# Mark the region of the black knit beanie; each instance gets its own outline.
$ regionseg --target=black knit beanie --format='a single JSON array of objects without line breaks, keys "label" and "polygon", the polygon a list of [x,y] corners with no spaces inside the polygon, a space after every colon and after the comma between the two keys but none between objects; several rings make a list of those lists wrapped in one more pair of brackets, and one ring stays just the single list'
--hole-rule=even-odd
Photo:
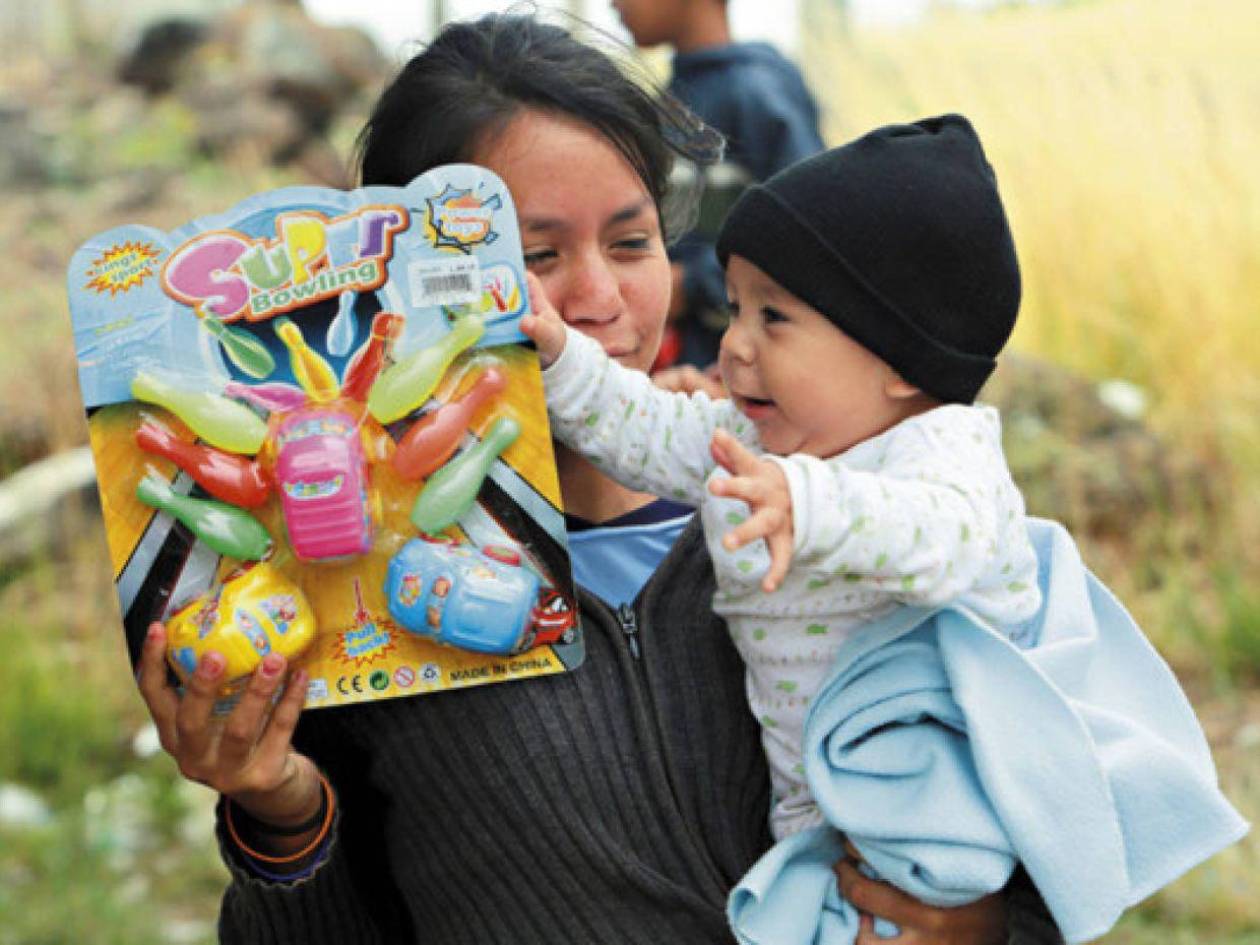
[{"label": "black knit beanie", "polygon": [[903,379],[942,401],[971,403],[995,366],[995,358],[1014,329],[1021,289],[1017,257],[993,173],[971,124],[961,115],[948,115],[879,128],[851,142],[801,162],[746,190],[727,216],[716,245],[723,267],[732,253],[746,259],[894,368]]}]

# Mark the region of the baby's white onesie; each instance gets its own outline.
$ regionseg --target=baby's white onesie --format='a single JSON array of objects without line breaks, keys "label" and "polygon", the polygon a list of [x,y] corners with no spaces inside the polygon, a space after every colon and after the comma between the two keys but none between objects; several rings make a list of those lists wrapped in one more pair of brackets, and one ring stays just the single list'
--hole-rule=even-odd
[{"label": "baby's white onesie", "polygon": [[563,353],[543,374],[553,434],[626,486],[698,506],[716,574],[715,611],[724,617],[747,668],[747,699],[761,727],[775,795],[770,824],[776,840],[822,821],[804,780],[800,747],[808,704],[828,675],[839,645],[863,626],[901,604],[931,606],[958,601],[998,627],[1018,626],[1040,608],[1036,558],[1026,533],[1024,502],[1010,475],[1001,447],[999,414],[991,407],[950,404],[916,415],[828,460],[805,455],[767,456],[784,470],[792,498],[794,547],[789,573],[777,591],[766,595],[759,586],[770,561],[763,540],[731,553],[720,544],[724,533],[749,513],[745,503],[710,495],[707,480],[727,474],[711,458],[710,445],[715,429],[725,428],[755,453],[762,454],[754,426],[729,400],[672,393],[656,388],[647,376],[612,362],[595,341],[570,329]]}]

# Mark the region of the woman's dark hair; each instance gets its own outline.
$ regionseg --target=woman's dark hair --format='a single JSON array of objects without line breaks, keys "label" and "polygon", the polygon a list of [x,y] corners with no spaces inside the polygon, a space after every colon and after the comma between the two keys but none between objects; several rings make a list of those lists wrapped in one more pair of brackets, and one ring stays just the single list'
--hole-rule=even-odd
[{"label": "woman's dark hair", "polygon": [[703,167],[721,158],[722,136],[704,125],[681,104],[652,85],[636,82],[606,53],[576,38],[566,29],[523,13],[495,14],[446,26],[424,50],[412,58],[383,92],[358,138],[356,149],[362,185],[400,185],[441,164],[472,161],[473,152],[504,129],[524,107],[565,116],[589,125],[612,143],[635,170],[656,203],[666,234],[677,235],[688,227],[687,215],[694,212],[694,196],[671,191],[670,179],[676,156]]}]

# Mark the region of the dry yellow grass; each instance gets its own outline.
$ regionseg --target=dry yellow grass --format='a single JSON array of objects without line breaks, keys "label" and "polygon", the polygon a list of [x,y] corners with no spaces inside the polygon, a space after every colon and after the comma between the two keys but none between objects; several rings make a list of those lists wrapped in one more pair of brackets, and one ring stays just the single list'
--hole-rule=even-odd
[{"label": "dry yellow grass", "polygon": [[[1164,652],[1182,669],[1202,669],[1206,645],[1219,648],[1219,659],[1255,661],[1260,630],[1260,388],[1260,163],[1260,4],[1247,0],[1083,0],[1079,2],[1010,7],[986,15],[940,12],[912,29],[846,32],[816,3],[801,54],[807,77],[824,110],[826,139],[837,144],[873,127],[955,110],[969,115],[981,133],[1007,203],[1025,277],[1025,302],[1012,347],[1056,361],[1095,379],[1123,377],[1146,389],[1152,425],[1173,451],[1190,451],[1224,488],[1225,514],[1164,522],[1157,536],[1137,536],[1116,558],[1094,555],[1101,574],[1119,590]],[[1260,926],[1256,873],[1260,843],[1253,835],[1161,893],[1109,941],[1247,941]],[[1260,816],[1260,792],[1253,763],[1257,700],[1245,689],[1223,698],[1248,702],[1229,728],[1216,726],[1212,736],[1226,790],[1249,818]],[[1158,589],[1143,591],[1127,581],[1141,563],[1162,574]],[[1254,679],[1259,665],[1239,673]]]},{"label": "dry yellow grass", "polygon": [[1225,448],[1235,473],[1260,486],[1260,348],[1254,329],[1260,280],[1260,8],[1250,0],[1098,0],[1010,9],[986,15],[940,13],[914,29],[844,35],[824,21],[806,30],[806,73],[826,112],[826,137],[837,143],[876,125],[948,111],[963,111],[977,124],[999,177],[1019,247],[1025,276],[1025,304],[1013,344],[1100,378],[1125,377],[1147,388],[1155,424],[1187,447]]}]

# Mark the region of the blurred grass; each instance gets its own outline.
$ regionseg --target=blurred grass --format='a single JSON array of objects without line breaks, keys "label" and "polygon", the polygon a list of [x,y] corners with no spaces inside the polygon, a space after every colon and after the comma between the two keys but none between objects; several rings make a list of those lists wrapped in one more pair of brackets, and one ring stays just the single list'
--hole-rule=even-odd
[{"label": "blurred grass", "polygon": [[[16,563],[0,571],[0,790],[17,785],[46,804],[47,817],[0,817],[0,945],[196,945],[213,942],[219,900],[228,877],[213,844],[212,793],[179,777],[168,757],[158,753],[128,663],[99,511],[91,507],[64,517],[65,543],[43,560]],[[0,312],[0,404],[0,476],[39,455],[86,443],[87,433],[78,391],[64,284],[65,266],[78,243],[109,226],[136,221],[167,229],[224,208],[255,192],[301,182],[293,173],[242,161],[214,162],[194,157],[177,169],[171,156],[193,153],[183,138],[191,129],[159,107],[152,121],[115,140],[94,138],[112,172],[84,184],[75,172],[53,188],[6,194],[6,213],[0,220],[0,241],[13,249],[0,258],[0,281],[23,288],[10,292]],[[72,169],[80,159],[71,153],[57,164]]]},{"label": "blurred grass", "polygon": [[[1252,337],[1260,279],[1260,7],[1247,0],[1083,0],[977,14],[939,14],[918,29],[850,35],[823,14],[803,31],[806,74],[827,112],[827,138],[837,143],[876,125],[957,109],[975,120],[998,173],[1021,254],[1027,296],[1014,346],[1100,380],[1119,376],[1141,385],[1150,399],[1150,426],[1194,474],[1177,505],[1144,511],[1120,537],[1081,535],[1088,562],[1115,588],[1189,685],[1213,746],[1226,792],[1250,820],[1260,812],[1260,546],[1260,345]],[[181,783],[168,759],[135,747],[147,719],[130,679],[99,518],[89,511],[58,556],[0,573],[0,785],[19,784],[43,798],[51,815],[42,823],[0,823],[0,944],[209,942],[225,873],[212,849],[205,792]],[[168,229],[264,189],[299,182],[294,175],[239,158],[210,163],[190,143],[196,119],[175,105],[94,104],[84,95],[85,106],[57,126],[54,187],[7,194],[0,226],[0,282],[9,288],[0,311],[0,476],[43,453],[86,442],[64,292],[64,268],[78,242],[112,225],[137,221]],[[1109,945],[1260,945],[1260,840],[1248,837],[1133,911],[1106,940]],[[347,155],[356,115],[333,133]]]},{"label": "blurred grass", "polygon": [[211,845],[210,791],[178,780],[168,759],[135,752],[132,739],[145,725],[145,714],[132,687],[102,532],[93,515],[57,560],[45,560],[0,588],[0,637],[5,644],[0,676],[0,786],[20,786],[43,800],[47,816],[4,817],[0,828],[0,945],[58,945],[69,942],[145,945],[214,941],[212,918],[226,875]]}]

